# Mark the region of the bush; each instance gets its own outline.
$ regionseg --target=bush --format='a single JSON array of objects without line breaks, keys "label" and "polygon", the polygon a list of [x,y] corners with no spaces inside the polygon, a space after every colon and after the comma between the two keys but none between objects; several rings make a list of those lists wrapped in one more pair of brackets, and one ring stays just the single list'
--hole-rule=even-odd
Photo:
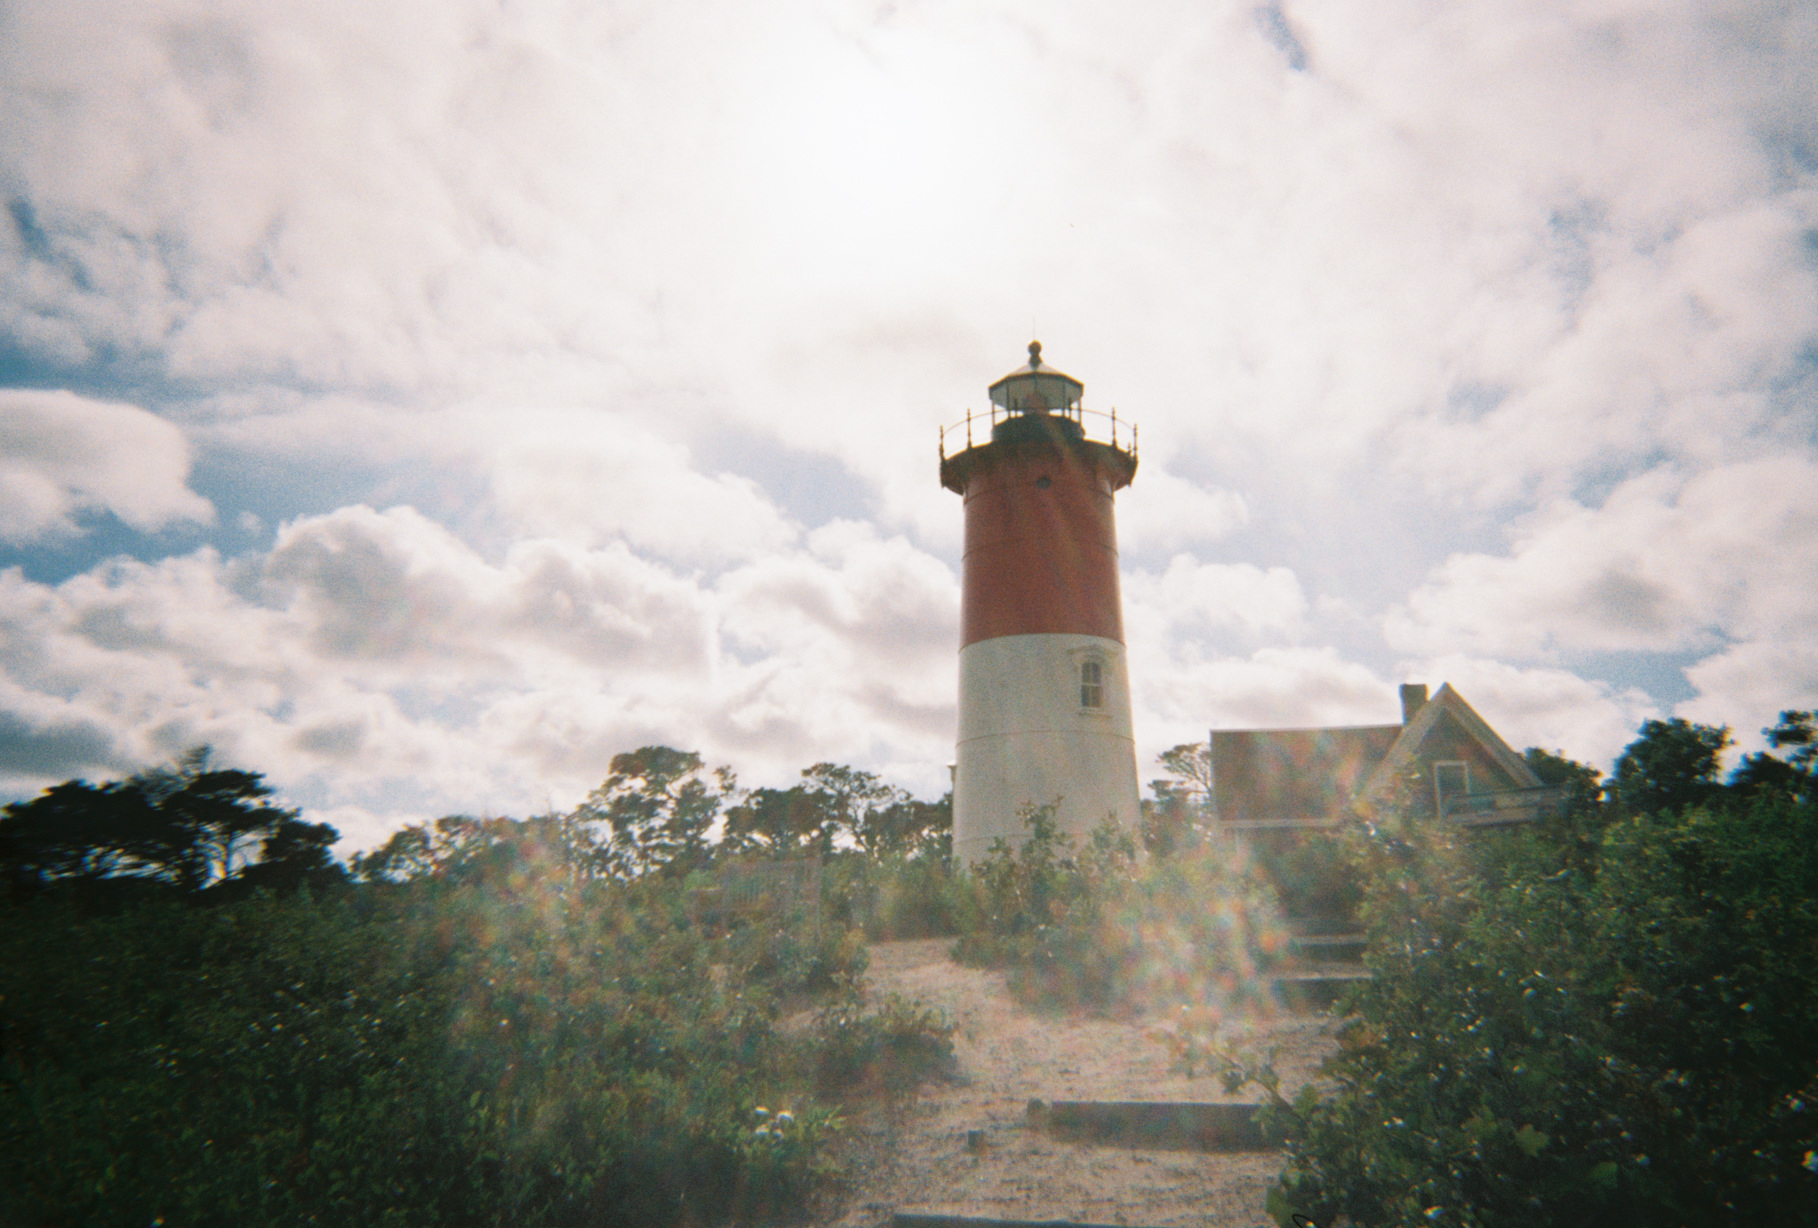
[{"label": "bush", "polygon": [[1254,831],[1248,838],[1258,865],[1274,887],[1283,910],[1289,916],[1347,931],[1358,922],[1363,893],[1362,884],[1341,837],[1325,831],[1304,832],[1290,831]]},{"label": "bush", "polygon": [[843,1120],[830,1109],[810,1105],[798,1111],[757,1106],[752,1110],[752,1126],[740,1139],[741,1195],[736,1201],[744,1217],[774,1218],[797,1215],[820,1183],[834,1176],[837,1169],[828,1157],[833,1139],[843,1128]]},{"label": "bush", "polygon": [[910,856],[890,855],[878,861],[865,861],[867,906],[863,914],[864,931],[869,940],[878,941],[958,936],[960,929],[961,904],[959,883],[947,858],[925,852]]},{"label": "bush", "polygon": [[730,982],[749,988],[762,988],[783,1001],[855,991],[869,962],[862,935],[800,910],[763,916],[736,927],[712,945],[714,959],[726,967]]},{"label": "bush", "polygon": [[[1339,1054],[1325,1068],[1326,1096],[1310,1088],[1275,1112],[1291,1135],[1289,1166],[1270,1206],[1280,1223],[1297,1211],[1323,1223],[1340,1214],[1364,1224],[1541,1225],[1602,1222],[1647,1225],[1798,1221],[1818,1199],[1818,949],[1818,808],[1782,797],[1747,806],[1625,818],[1608,827],[1595,865],[1583,868],[1565,841],[1535,832],[1462,848],[1434,828],[1360,840],[1374,980],[1353,994]],[[1226,1083],[1275,1085],[1266,1063],[1225,1052]]]},{"label": "bush", "polygon": [[381,933],[347,909],[302,897],[207,909],[166,901],[99,917],[82,916],[59,904],[9,910],[0,935],[0,1223],[106,1225],[283,1223],[311,1215],[346,1224],[428,1222],[455,1217],[475,1192],[470,1170],[456,1159],[466,1117],[436,1060],[448,1011],[446,986],[422,981]]},{"label": "bush", "polygon": [[857,996],[844,998],[821,1011],[811,1031],[811,1049],[816,1085],[825,1093],[881,1092],[899,1096],[928,1077],[950,1073],[954,1062],[953,1025],[937,1010],[892,993],[877,1012],[866,1015]]},{"label": "bush", "polygon": [[961,934],[952,954],[957,961],[982,966],[1007,965],[1011,988],[1021,996],[1055,1005],[1082,1003],[1109,1005],[1121,982],[1119,967],[1129,953],[1125,944],[1108,940],[1107,909],[1121,901],[1133,872],[1134,846],[1127,836],[1108,825],[1099,830],[1083,854],[1076,856],[1072,838],[1059,834],[1052,806],[1030,807],[1023,814],[1031,834],[1016,851],[1001,839],[994,843],[985,860],[971,868],[960,908]]},{"label": "bush", "polygon": [[[793,1205],[824,1172],[833,1120],[805,1102],[793,1113],[800,1130],[757,1137],[752,1112],[786,1092],[794,1059],[774,1026],[776,994],[713,975],[710,943],[676,919],[675,886],[519,879],[507,884],[368,885],[338,900],[258,897],[209,909],[163,900],[104,916],[83,916],[53,899],[9,910],[0,926],[0,1224],[294,1223],[559,1225],[706,1222]],[[816,978],[788,951],[773,968],[774,984],[798,987]]]},{"label": "bush", "polygon": [[1107,824],[1079,851],[1056,830],[1051,807],[1033,808],[1025,815],[1031,835],[1016,852],[1000,841],[963,881],[961,936],[953,955],[963,963],[1007,966],[1011,989],[1026,1000],[1050,1006],[1151,1008],[1181,1005],[1215,1012],[1267,996],[1266,970],[1286,951],[1286,934],[1270,888],[1237,847],[1214,844],[1138,864],[1130,837]]}]

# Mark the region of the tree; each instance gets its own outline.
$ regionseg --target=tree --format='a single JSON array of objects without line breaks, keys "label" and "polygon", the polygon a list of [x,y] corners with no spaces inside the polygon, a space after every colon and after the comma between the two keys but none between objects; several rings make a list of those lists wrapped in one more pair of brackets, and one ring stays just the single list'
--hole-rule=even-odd
[{"label": "tree", "polygon": [[176,867],[183,885],[196,889],[233,879],[255,864],[268,867],[261,876],[271,881],[325,867],[330,860],[327,849],[339,836],[330,825],[301,822],[296,809],[282,809],[268,803],[274,791],[263,783],[262,773],[210,768],[211,750],[204,745],[187,752],[175,767],[155,769],[133,777],[127,784],[137,787],[152,807],[182,832],[184,850]]},{"label": "tree", "polygon": [[1631,814],[1676,811],[1709,801],[1722,790],[1718,780],[1722,753],[1732,742],[1729,728],[1695,724],[1678,717],[1668,721],[1648,720],[1642,725],[1639,738],[1628,746],[1617,761],[1613,780],[1615,797]]},{"label": "tree", "polygon": [[739,803],[726,811],[725,848],[733,854],[758,853],[779,858],[831,850],[831,822],[822,800],[798,786],[785,790],[761,788],[752,791]]},{"label": "tree", "polygon": [[904,790],[881,781],[875,774],[844,765],[822,762],[802,771],[802,781],[788,790],[760,788],[727,812],[726,836],[735,851],[762,851],[781,856],[802,853],[825,857],[853,844],[875,857],[887,852],[907,852],[923,828],[939,822],[939,814],[910,798]]},{"label": "tree", "polygon": [[929,859],[945,863],[951,859],[952,823],[952,795],[950,791],[932,803],[904,796],[879,807],[868,808],[860,818],[855,834],[860,848],[873,860],[894,856]]},{"label": "tree", "polygon": [[1213,775],[1209,743],[1180,744],[1160,754],[1158,761],[1172,777],[1151,781],[1154,802],[1145,808],[1143,842],[1149,854],[1164,857],[1198,847],[1213,830]]},{"label": "tree", "polygon": [[266,889],[286,894],[306,884],[319,887],[345,880],[345,871],[334,859],[331,849],[339,837],[338,831],[328,823],[311,823],[292,817],[282,821],[261,840],[259,859],[243,866],[232,878],[221,883],[219,887],[247,890]]},{"label": "tree", "polygon": [[339,836],[331,825],[304,822],[295,810],[273,806],[261,773],[210,767],[210,749],[199,746],[175,764],[97,786],[78,780],[54,786],[34,800],[6,805],[0,815],[0,861],[15,890],[33,891],[63,880],[146,879],[191,892],[223,887],[290,889],[307,882],[339,877],[329,849]]},{"label": "tree", "polygon": [[1561,788],[1566,794],[1568,809],[1575,810],[1600,804],[1605,796],[1601,773],[1595,767],[1569,759],[1561,752],[1551,752],[1539,747],[1530,747],[1523,753],[1524,760],[1543,784]]},{"label": "tree", "polygon": [[[1546,822],[1554,834],[1552,846],[1564,864],[1583,871],[1595,865],[1604,831],[1617,816],[1616,808],[1606,804],[1606,794],[1615,782],[1605,782],[1596,767],[1566,758],[1563,753],[1532,747],[1524,751],[1524,760],[1543,784],[1559,790],[1562,803]],[[1502,862],[1513,852],[1506,841],[1489,838],[1483,840],[1477,862],[1484,871],[1508,869]]]},{"label": "tree", "polygon": [[1778,725],[1762,730],[1774,748],[1795,747],[1794,752],[1786,758],[1792,766],[1809,775],[1818,764],[1818,715],[1809,710],[1782,710]]},{"label": "tree", "polygon": [[[912,802],[907,791],[882,781],[874,774],[844,765],[822,762],[804,770],[801,789],[818,804],[826,819],[817,838],[819,852],[830,854],[841,841],[848,841],[874,855],[883,851],[893,832],[893,824],[882,816]],[[895,812],[898,820],[910,817],[900,808]],[[926,816],[937,821],[939,816]]]},{"label": "tree", "polygon": [[0,818],[0,862],[14,892],[30,892],[60,881],[138,878],[175,883],[183,852],[182,832],[151,805],[141,790],[125,782],[111,782],[97,786],[81,779],[53,786],[32,801],[6,804]]},{"label": "tree", "polygon": [[1818,726],[1812,711],[1784,710],[1777,725],[1762,730],[1774,749],[1792,748],[1792,752],[1783,758],[1764,753],[1746,754],[1729,779],[1730,787],[1746,794],[1782,793],[1795,797],[1810,797],[1812,789],[1815,763],[1818,758]]},{"label": "tree", "polygon": [[351,867],[354,877],[365,882],[406,882],[426,878],[434,874],[441,863],[441,850],[437,845],[437,831],[445,824],[457,821],[457,816],[437,820],[435,828],[422,824],[411,824],[394,832],[383,845],[369,852],[357,854],[352,858]]},{"label": "tree", "polygon": [[707,769],[699,755],[663,746],[649,746],[614,756],[610,775],[571,816],[578,822],[603,824],[611,830],[600,855],[606,873],[629,879],[656,872],[679,877],[707,863],[712,853],[707,836],[724,803],[735,794],[736,780],[730,768]]},{"label": "tree", "polygon": [[513,881],[546,883],[553,879],[572,883],[592,876],[601,870],[604,852],[590,823],[573,814],[540,816],[525,820],[454,815],[438,819],[432,824],[412,824],[394,832],[382,846],[353,858],[354,876],[368,882],[399,883],[426,880],[507,884]]}]

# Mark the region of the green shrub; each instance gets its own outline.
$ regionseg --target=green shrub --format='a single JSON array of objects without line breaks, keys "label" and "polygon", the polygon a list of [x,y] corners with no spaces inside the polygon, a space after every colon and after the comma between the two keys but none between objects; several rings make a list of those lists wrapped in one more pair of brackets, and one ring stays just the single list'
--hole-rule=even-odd
[{"label": "green shrub", "polygon": [[751,988],[761,988],[785,1001],[852,992],[858,985],[869,962],[862,935],[799,909],[786,913],[763,916],[736,927],[712,945],[714,960],[725,965],[732,983]]},{"label": "green shrub", "polygon": [[[710,943],[674,917],[673,886],[512,879],[509,883],[364,887],[340,900],[254,898],[212,909],[165,902],[89,917],[53,901],[9,910],[0,925],[0,1224],[263,1224],[670,1224],[760,1213],[793,1202],[824,1173],[831,1120],[805,1103],[794,1113],[806,1126],[779,1142],[753,1137],[752,1110],[786,1090],[794,1058],[774,1027],[776,993],[713,975]],[[813,980],[814,941],[786,950],[771,976],[791,988]]]},{"label": "green shrub", "polygon": [[1051,807],[1026,813],[1030,836],[1017,851],[1001,840],[964,880],[956,959],[970,964],[1006,966],[1010,988],[1025,1000],[1050,1006],[1143,1009],[1182,1007],[1215,1013],[1269,996],[1265,973],[1286,951],[1286,934],[1270,888],[1237,847],[1215,843],[1138,863],[1131,838],[1114,827],[1102,826],[1080,852],[1056,830]]},{"label": "green shrub", "polygon": [[1363,892],[1362,883],[1340,836],[1323,831],[1301,832],[1288,830],[1251,832],[1248,837],[1257,864],[1274,887],[1282,909],[1289,917],[1310,919],[1320,925],[1347,931],[1358,923]]},{"label": "green shrub", "polygon": [[1059,833],[1052,805],[1026,808],[1023,816],[1031,834],[1016,850],[999,838],[983,861],[971,867],[960,903],[960,936],[952,955],[961,962],[980,966],[1005,965],[1011,969],[1012,988],[1025,995],[1053,1001],[1107,1003],[1116,992],[1118,964],[1127,952],[1119,942],[1104,943],[1106,909],[1120,902],[1133,875],[1134,843],[1109,825],[1100,829],[1083,854],[1076,855],[1072,839]]},{"label": "green shrub", "polygon": [[912,856],[890,855],[880,860],[861,862],[867,869],[867,900],[863,916],[866,938],[876,941],[958,936],[960,929],[961,904],[959,884],[948,859],[923,852]]},{"label": "green shrub", "polygon": [[309,1215],[346,1224],[426,1223],[457,1216],[475,1192],[472,1173],[455,1159],[466,1118],[436,1061],[449,1004],[444,984],[426,982],[397,955],[387,935],[346,908],[301,897],[281,901],[261,898],[218,910],[165,902],[94,918],[58,906],[13,908],[0,929],[0,1222],[26,1224],[226,1224],[297,1222]]},{"label": "green shrub", "polygon": [[[1364,1224],[1546,1225],[1576,1223],[1659,1225],[1797,1222],[1818,1205],[1818,943],[1818,808],[1779,797],[1750,806],[1621,819],[1605,832],[1595,865],[1583,867],[1567,841],[1536,832],[1463,848],[1433,827],[1360,841],[1374,980],[1353,994],[1338,1056],[1325,1067],[1326,1094],[1309,1089],[1276,1112],[1292,1136],[1289,1165],[1270,1205],[1282,1224],[1296,1211],[1323,1223],[1340,1214]],[[1275,1091],[1268,1065],[1225,1052],[1227,1083],[1258,1082]]]},{"label": "green shrub", "polygon": [[856,995],[833,1003],[818,1015],[810,1035],[815,1082],[826,1093],[882,1092],[898,1096],[926,1078],[949,1073],[954,1063],[953,1026],[940,1011],[892,993],[875,1013],[866,1013]]},{"label": "green shrub", "polygon": [[743,1218],[778,1218],[798,1215],[819,1184],[837,1174],[829,1155],[832,1140],[843,1128],[843,1120],[831,1109],[813,1105],[797,1110],[754,1107],[750,1129],[740,1137],[741,1191],[736,1203]]}]

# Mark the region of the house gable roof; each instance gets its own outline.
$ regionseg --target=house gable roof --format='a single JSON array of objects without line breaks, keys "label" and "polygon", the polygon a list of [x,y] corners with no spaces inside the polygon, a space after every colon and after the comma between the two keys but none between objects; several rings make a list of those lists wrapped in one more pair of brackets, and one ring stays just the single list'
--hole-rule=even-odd
[{"label": "house gable roof", "polygon": [[1543,783],[1525,761],[1501,738],[1447,682],[1411,718],[1355,796],[1355,808],[1368,817],[1390,797],[1396,779],[1418,761],[1421,749],[1448,718],[1481,748],[1486,757],[1508,776],[1517,788],[1543,788]]}]

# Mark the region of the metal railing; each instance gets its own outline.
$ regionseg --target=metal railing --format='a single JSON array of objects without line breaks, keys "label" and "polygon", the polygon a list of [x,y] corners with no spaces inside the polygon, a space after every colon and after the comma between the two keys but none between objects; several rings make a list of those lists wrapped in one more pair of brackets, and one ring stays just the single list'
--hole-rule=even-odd
[{"label": "metal railing", "polygon": [[[1047,416],[1065,419],[1077,425],[1086,441],[1106,444],[1136,460],[1138,435],[1136,425],[1128,420],[1119,418],[1115,408],[1108,413],[1074,406],[1045,412]],[[966,449],[991,442],[999,425],[1009,420],[1037,415],[1029,411],[1008,410],[993,404],[988,411],[969,411],[964,419],[940,428],[940,457],[944,461],[947,456],[945,438],[950,431],[958,437],[963,431]]]},{"label": "metal railing", "polygon": [[1443,817],[1467,826],[1485,826],[1533,822],[1561,816],[1570,798],[1567,790],[1556,785],[1481,793],[1442,795],[1440,801]]},{"label": "metal railing", "polygon": [[733,862],[716,867],[709,882],[686,893],[686,904],[697,925],[722,926],[736,918],[748,920],[760,916],[794,916],[793,924],[803,924],[818,934],[820,926],[821,864],[818,857],[792,860]]},{"label": "metal railing", "polygon": [[[1463,826],[1488,826],[1534,822],[1563,816],[1570,801],[1569,791],[1558,785],[1473,793],[1441,794],[1439,799],[1442,816]],[[1341,826],[1349,819],[1349,815],[1295,815],[1274,814],[1221,819],[1217,826],[1224,831],[1329,830]]]},{"label": "metal railing", "polygon": [[1223,831],[1302,830],[1331,830],[1342,826],[1346,818],[1329,815],[1323,816],[1304,815],[1284,816],[1277,815],[1268,817],[1244,817],[1217,820],[1217,829]]}]

